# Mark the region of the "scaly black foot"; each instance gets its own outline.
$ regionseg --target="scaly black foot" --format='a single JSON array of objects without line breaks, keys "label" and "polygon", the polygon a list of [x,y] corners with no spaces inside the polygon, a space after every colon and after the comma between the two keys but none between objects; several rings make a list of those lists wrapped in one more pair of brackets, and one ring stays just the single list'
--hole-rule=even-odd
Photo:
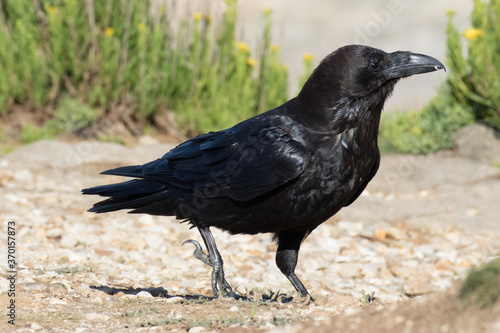
[{"label": "scaly black foot", "polygon": [[218,297],[220,293],[224,297],[233,297],[234,295],[232,288],[225,279],[223,268],[223,260],[216,246],[215,241],[209,229],[210,228],[198,228],[203,239],[207,247],[208,254],[204,253],[201,246],[197,241],[190,239],[183,242],[183,246],[186,243],[192,243],[196,247],[193,253],[194,257],[200,260],[205,264],[212,267],[211,283],[214,296]]},{"label": "scaly black foot", "polygon": [[200,260],[205,264],[212,267],[212,265],[209,260],[209,258],[207,254],[203,252],[201,245],[196,241],[191,239],[188,239],[181,244],[184,245],[187,243],[190,243],[194,245],[196,247],[194,251],[193,250],[193,255],[195,258]]}]

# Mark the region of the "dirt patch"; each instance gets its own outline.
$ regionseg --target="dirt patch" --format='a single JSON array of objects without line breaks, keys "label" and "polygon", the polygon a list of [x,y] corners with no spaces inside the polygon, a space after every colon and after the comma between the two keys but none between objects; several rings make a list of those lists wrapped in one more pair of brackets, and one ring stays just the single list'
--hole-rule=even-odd
[{"label": "dirt patch", "polygon": [[[82,272],[68,276],[74,288],[81,291],[66,293],[64,285],[51,283],[26,284],[17,295],[18,306],[21,310],[17,318],[16,332],[48,331],[71,332],[137,332],[141,331],[198,332],[222,331],[227,332],[316,332],[356,332],[360,333],[397,332],[497,332],[500,327],[500,304],[487,308],[471,307],[465,308],[457,296],[457,288],[424,297],[388,304],[376,300],[369,303],[351,296],[338,294],[319,298],[314,304],[304,305],[294,300],[276,301],[258,301],[259,295],[255,294],[253,299],[236,300],[231,298],[214,299],[205,295],[154,297],[148,292],[136,290],[125,293],[120,291],[113,295],[81,284],[75,280],[82,279]],[[12,327],[3,321],[0,325],[2,332],[11,331]],[[0,294],[0,304],[8,303],[7,294]]]},{"label": "dirt patch", "polygon": [[[148,328],[184,332],[195,327],[203,327],[208,330],[218,330],[232,328],[257,329],[267,329],[315,318],[325,318],[339,312],[349,306],[354,308],[371,307],[371,305],[365,305],[360,301],[347,296],[336,296],[331,299],[322,299],[317,301],[317,305],[306,306],[296,302],[281,303],[277,301],[262,302],[250,300],[237,300],[229,298],[217,299],[200,296],[180,296],[158,297],[144,296],[145,292],[136,294],[120,294],[112,296],[100,291],[89,291],[89,295],[83,297],[77,293],[68,295],[60,292],[53,292],[50,298],[41,297],[40,292],[22,291],[18,297],[19,306],[23,309],[18,319],[18,327],[31,327],[34,322],[50,332],[55,330],[68,332],[83,331],[139,331],[143,328]],[[6,295],[1,295],[0,299],[4,305]]]},{"label": "dirt patch", "polygon": [[[56,136],[63,141],[75,143],[84,140],[95,140],[120,142],[129,146],[138,145],[146,130],[155,136],[155,142],[182,142],[187,138],[178,127],[174,112],[166,109],[147,119],[133,115],[132,108],[126,105],[112,105],[107,112],[90,125],[73,133],[61,133]],[[44,107],[36,107],[27,103],[22,105],[14,104],[8,106],[8,111],[0,116],[0,157],[3,153],[4,149],[11,150],[21,145],[23,139],[21,134],[24,126],[31,123],[36,129],[41,130],[45,123],[53,117],[55,108],[51,105]]]},{"label": "dirt patch", "polygon": [[431,332],[498,332],[500,328],[500,304],[490,308],[466,307],[457,296],[457,288],[453,288],[448,291],[393,304],[360,309],[353,313],[344,313],[330,318],[319,325],[311,320],[294,326],[289,332],[313,332],[317,333],[337,331],[342,332],[355,332],[360,333],[367,332],[420,332],[424,333]]}]

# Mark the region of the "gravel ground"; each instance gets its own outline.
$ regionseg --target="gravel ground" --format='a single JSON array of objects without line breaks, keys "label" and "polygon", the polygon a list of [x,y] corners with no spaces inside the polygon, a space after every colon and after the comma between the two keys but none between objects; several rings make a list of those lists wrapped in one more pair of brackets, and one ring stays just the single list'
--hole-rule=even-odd
[{"label": "gravel ground", "polygon": [[[84,187],[119,181],[119,177],[97,175],[100,171],[119,165],[145,162],[160,156],[173,146],[143,140],[144,144],[131,148],[106,143],[82,142],[77,144],[43,141],[23,147],[0,159],[0,217],[4,234],[9,220],[16,222],[17,292],[18,301],[17,332],[58,330],[84,332],[127,329],[166,328],[201,332],[207,328],[248,327],[266,329],[310,318],[320,319],[370,306],[404,301],[417,296],[447,290],[471,268],[500,253],[500,230],[487,227],[493,222],[481,217],[485,209],[478,206],[469,207],[444,192],[458,193],[451,180],[438,176],[440,166],[447,174],[446,165],[468,169],[467,160],[446,156],[421,157],[421,164],[435,170],[417,181],[420,185],[413,188],[401,181],[388,189],[386,178],[397,171],[401,176],[400,156],[382,158],[382,170],[358,203],[316,229],[303,244],[296,273],[317,300],[316,305],[306,306],[278,297],[281,301],[262,304],[235,300],[214,300],[206,307],[210,295],[210,269],[192,257],[193,246],[180,244],[187,239],[201,239],[197,232],[171,218],[127,214],[120,212],[98,215],[85,212],[98,198],[82,196],[79,191]],[[253,236],[229,234],[212,230],[225,262],[226,278],[239,294],[258,299],[260,294],[297,296],[292,287],[274,264],[275,245],[267,234]],[[485,221],[485,228],[466,228],[443,222],[442,211],[408,215],[414,207],[425,207],[430,202],[448,198],[461,207],[443,206],[444,210],[463,215],[463,224],[472,219],[478,225]],[[473,164],[473,170],[481,170],[480,175],[463,185],[461,195],[467,197],[477,187],[486,186],[492,195],[500,189],[500,171],[492,167]],[[7,303],[8,280],[0,279],[1,304]],[[412,184],[412,176],[418,177],[420,169],[416,168],[402,180]],[[8,277],[6,261],[2,259],[0,276]],[[375,293],[375,301],[368,305],[363,295]],[[481,198],[486,207],[493,207],[496,197],[490,202]],[[0,247],[6,250],[5,237],[1,237]],[[439,179],[447,180],[443,187],[439,186]],[[491,219],[499,216],[497,207]]]}]

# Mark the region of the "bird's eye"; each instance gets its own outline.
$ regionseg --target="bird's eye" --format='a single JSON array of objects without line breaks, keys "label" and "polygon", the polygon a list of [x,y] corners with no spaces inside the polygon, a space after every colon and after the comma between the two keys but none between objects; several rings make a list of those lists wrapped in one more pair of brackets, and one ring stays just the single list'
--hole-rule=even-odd
[{"label": "bird's eye", "polygon": [[378,61],[374,60],[372,60],[369,65],[371,70],[377,71],[380,67],[380,63]]}]

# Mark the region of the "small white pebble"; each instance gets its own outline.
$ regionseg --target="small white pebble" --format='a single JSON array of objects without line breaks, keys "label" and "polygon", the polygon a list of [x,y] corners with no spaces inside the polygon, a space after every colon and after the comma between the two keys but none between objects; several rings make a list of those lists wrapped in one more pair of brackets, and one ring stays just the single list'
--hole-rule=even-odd
[{"label": "small white pebble", "polygon": [[36,330],[34,331],[41,330],[44,328],[41,325],[35,322],[31,324],[31,329]]},{"label": "small white pebble", "polygon": [[177,303],[182,301],[183,299],[183,297],[177,296],[173,297],[171,297],[167,298],[166,302],[169,303]]},{"label": "small white pebble", "polygon": [[54,298],[49,301],[50,304],[65,305],[67,304],[67,302],[60,299]]},{"label": "small white pebble", "polygon": [[108,315],[96,313],[88,313],[85,315],[85,319],[89,321],[102,322],[106,322],[110,320],[110,318]]},{"label": "small white pebble", "polygon": [[240,309],[236,306],[232,306],[229,310],[232,312],[238,312],[239,310]]},{"label": "small white pebble", "polygon": [[153,298],[153,297],[149,292],[145,291],[142,291],[138,293],[137,296],[137,297],[142,298]]},{"label": "small white pebble", "polygon": [[201,326],[197,326],[190,328],[188,332],[191,333],[201,333],[205,331],[205,327]]}]

